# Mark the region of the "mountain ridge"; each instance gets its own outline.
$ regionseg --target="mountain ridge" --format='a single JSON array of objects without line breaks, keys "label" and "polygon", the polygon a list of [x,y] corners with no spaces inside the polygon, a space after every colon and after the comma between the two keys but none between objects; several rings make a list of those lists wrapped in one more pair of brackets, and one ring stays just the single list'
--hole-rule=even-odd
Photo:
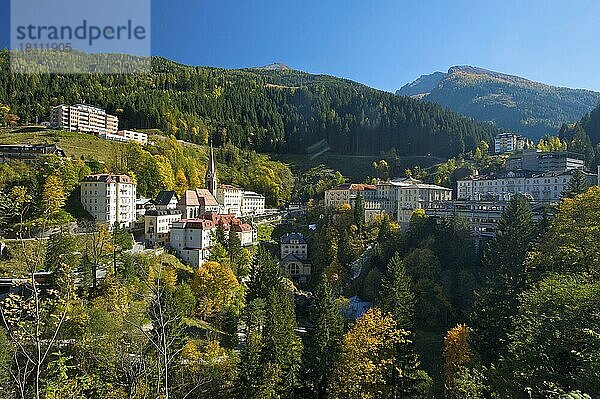
[{"label": "mountain ridge", "polygon": [[482,122],[488,122],[500,129],[511,130],[535,139],[551,134],[556,134],[563,123],[573,123],[592,110],[600,100],[600,93],[590,90],[555,86],[514,75],[467,65],[451,66],[446,73],[438,71],[427,75],[422,75],[414,81],[403,86],[395,94],[408,96],[435,103],[456,112]]}]

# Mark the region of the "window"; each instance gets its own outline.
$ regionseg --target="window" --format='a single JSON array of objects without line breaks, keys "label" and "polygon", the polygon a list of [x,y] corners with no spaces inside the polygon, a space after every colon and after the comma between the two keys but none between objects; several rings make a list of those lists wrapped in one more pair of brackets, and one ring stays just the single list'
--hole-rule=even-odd
[{"label": "window", "polygon": [[290,269],[290,275],[296,275],[300,274],[300,269],[299,265],[295,263],[291,263],[289,267]]}]

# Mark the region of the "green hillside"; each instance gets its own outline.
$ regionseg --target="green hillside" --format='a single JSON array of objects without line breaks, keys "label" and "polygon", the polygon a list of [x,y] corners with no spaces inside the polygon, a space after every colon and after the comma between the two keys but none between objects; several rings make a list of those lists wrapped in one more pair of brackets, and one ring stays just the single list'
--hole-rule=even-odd
[{"label": "green hillside", "polygon": [[449,69],[448,73],[436,73],[424,76],[398,90],[396,94],[417,97],[443,106],[454,111],[478,120],[492,123],[499,128],[511,130],[533,138],[540,138],[547,134],[555,134],[563,123],[575,122],[597,105],[600,98],[600,93],[586,90],[557,87],[532,81],[519,77],[467,66],[457,66]]},{"label": "green hillside", "polygon": [[55,143],[65,151],[67,155],[73,158],[81,158],[95,160],[108,161],[115,157],[118,153],[124,151],[126,144],[102,139],[92,135],[70,132],[51,130],[41,128],[29,127],[20,129],[0,129],[0,144],[25,144],[48,143]]},{"label": "green hillside", "polygon": [[70,104],[84,101],[104,108],[119,116],[123,128],[157,128],[186,141],[204,144],[211,136],[216,144],[230,143],[239,148],[253,149],[262,152],[291,153],[306,153],[311,145],[322,141],[336,154],[376,154],[394,147],[399,155],[423,155],[452,156],[472,149],[483,139],[489,140],[496,130],[432,104],[379,91],[354,82],[329,76],[308,74],[286,69],[271,70],[257,69],[235,70],[185,66],[160,58],[152,59],[152,73],[133,75],[55,75],[44,73],[44,66],[40,66],[40,75],[15,75],[10,73],[7,50],[0,53],[0,103],[5,103],[26,123],[48,117],[51,106],[62,103]]}]

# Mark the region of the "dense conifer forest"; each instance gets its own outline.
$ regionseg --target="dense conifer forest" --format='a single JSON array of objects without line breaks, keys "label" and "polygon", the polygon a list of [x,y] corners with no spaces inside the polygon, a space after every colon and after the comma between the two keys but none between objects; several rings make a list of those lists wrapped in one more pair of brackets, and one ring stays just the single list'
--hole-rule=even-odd
[{"label": "dense conifer forest", "polygon": [[313,75],[292,70],[270,71],[257,69],[231,70],[181,65],[162,58],[153,58],[151,74],[114,75],[93,74],[79,75],[56,75],[45,73],[47,66],[41,64],[39,75],[11,74],[8,50],[0,54],[0,103],[4,103],[25,123],[46,120],[53,105],[83,102],[101,107],[120,118],[121,128],[159,128],[181,139],[196,143],[206,143],[210,135],[217,145],[228,142],[238,147],[264,152],[305,153],[311,145],[319,143],[337,153],[352,154],[374,154],[394,148],[401,155],[423,155],[452,156],[474,149],[482,139],[489,140],[495,133],[494,129],[434,105],[376,90],[354,82],[325,75]]}]

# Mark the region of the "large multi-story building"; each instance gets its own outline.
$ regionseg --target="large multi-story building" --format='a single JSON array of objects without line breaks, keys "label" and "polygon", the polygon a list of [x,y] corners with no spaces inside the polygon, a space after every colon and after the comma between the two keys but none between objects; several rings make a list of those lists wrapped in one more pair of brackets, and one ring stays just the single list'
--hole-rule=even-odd
[{"label": "large multi-story building", "polygon": [[262,195],[252,191],[245,191],[242,193],[241,208],[241,216],[259,215],[264,214],[265,210],[265,197]]},{"label": "large multi-story building", "polygon": [[494,148],[496,154],[507,153],[522,150],[532,145],[533,143],[532,141],[524,137],[516,135],[512,133],[500,133],[495,137],[494,142]]},{"label": "large multi-story building", "polygon": [[77,104],[72,106],[60,105],[52,108],[50,118],[50,126],[54,128],[85,133],[100,134],[115,134],[118,130],[118,117],[107,114],[105,110],[87,105],[83,104]]},{"label": "large multi-story building", "polygon": [[325,191],[325,203],[327,207],[338,208],[345,204],[352,204],[359,192],[360,192],[363,198],[373,198],[376,189],[375,185],[351,183],[346,183]]},{"label": "large multi-story building", "polygon": [[[438,207],[425,210],[426,215],[437,218],[440,220],[448,220],[455,217],[459,217],[467,221],[470,227],[472,236],[478,240],[483,240],[495,237],[497,228],[497,224],[509,203],[508,201],[482,201],[459,200],[447,202]],[[538,202],[529,202],[534,216],[534,220],[540,220],[546,211],[546,204]]]},{"label": "large multi-story building", "polygon": [[29,164],[42,156],[52,154],[61,157],[66,157],[65,152],[55,144],[12,144],[10,145],[0,145],[0,163],[5,163],[13,161],[20,161]]},{"label": "large multi-story building", "polygon": [[251,245],[256,242],[256,231],[249,225],[234,217],[234,215],[221,215],[212,213],[203,216],[203,218],[189,219],[183,219],[173,223],[171,228],[170,239],[170,246],[182,261],[192,266],[197,267],[201,266],[209,257],[210,251],[214,244],[213,242],[214,234],[220,223],[226,232],[233,231],[238,237],[243,245]]},{"label": "large multi-story building", "polygon": [[144,222],[145,242],[148,247],[163,247],[170,243],[170,233],[172,224],[180,220],[182,216],[181,211],[174,209],[164,209],[162,210],[156,209],[146,211],[144,218]]},{"label": "large multi-story building", "polygon": [[221,204],[224,213],[229,214],[233,214],[239,217],[242,213],[241,207],[242,207],[243,190],[239,188],[232,185],[222,184],[217,187],[216,194],[216,198],[219,204]]},{"label": "large multi-story building", "polygon": [[358,195],[363,198],[365,211],[365,219],[368,223],[373,221],[378,216],[386,214],[392,217],[402,224],[408,223],[414,210],[432,207],[439,203],[452,200],[452,189],[430,184],[425,184],[418,180],[408,178],[384,182],[379,182],[375,185],[355,184],[345,184],[332,189],[325,192],[325,205],[329,207],[338,207],[344,204],[349,204],[353,207]]},{"label": "large multi-story building", "polygon": [[127,175],[104,174],[88,175],[81,182],[81,201],[85,210],[99,223],[108,223],[111,227],[116,223],[122,227],[131,227],[134,223],[136,219],[136,183]]},{"label": "large multi-story building", "polygon": [[565,172],[574,169],[584,170],[585,164],[581,155],[574,153],[562,151],[544,152],[534,149],[527,149],[519,153],[511,155],[506,161],[506,170],[515,171],[523,170],[537,172]]},{"label": "large multi-story building", "polygon": [[[472,200],[476,201],[493,200],[507,201],[516,194],[521,194],[533,201],[550,202],[557,202],[571,179],[574,169],[562,172],[533,172],[526,170],[508,171],[504,173],[495,175],[476,175],[457,181],[457,200]],[[597,175],[582,171],[591,186],[597,184]]]}]

